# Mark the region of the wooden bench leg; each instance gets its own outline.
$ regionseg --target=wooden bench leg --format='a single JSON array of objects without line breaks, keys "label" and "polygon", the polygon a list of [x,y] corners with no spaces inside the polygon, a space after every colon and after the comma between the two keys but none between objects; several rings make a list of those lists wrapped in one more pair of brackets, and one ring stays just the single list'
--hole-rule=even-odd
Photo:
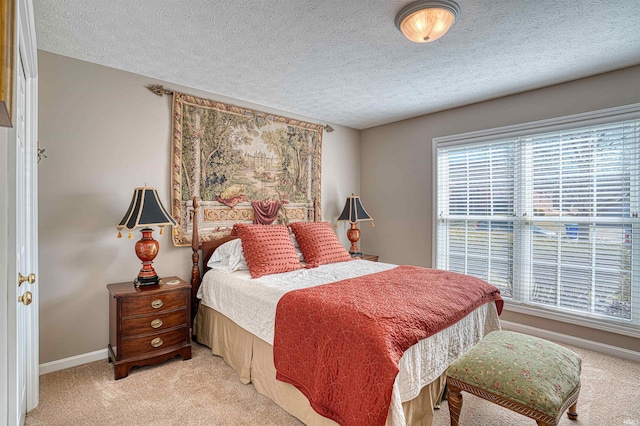
[{"label": "wooden bench leg", "polygon": [[578,416],[577,409],[577,401],[568,409],[567,414],[568,418],[572,420],[577,420]]},{"label": "wooden bench leg", "polygon": [[453,385],[447,384],[448,388],[448,393],[447,398],[449,407],[450,415],[450,426],[458,426],[459,419],[463,401],[461,390]]}]

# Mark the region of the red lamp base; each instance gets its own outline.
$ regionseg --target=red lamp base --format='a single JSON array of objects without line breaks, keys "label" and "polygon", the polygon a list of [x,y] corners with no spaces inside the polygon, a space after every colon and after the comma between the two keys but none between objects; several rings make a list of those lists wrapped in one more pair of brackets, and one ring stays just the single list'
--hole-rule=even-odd
[{"label": "red lamp base", "polygon": [[142,238],[136,243],[135,248],[136,253],[143,265],[138,275],[134,281],[134,286],[158,285],[160,280],[151,263],[158,253],[159,249],[159,243],[152,236],[153,229],[149,228],[145,228],[141,230]]},{"label": "red lamp base", "polygon": [[362,254],[359,250],[357,243],[360,238],[360,230],[357,228],[356,223],[351,223],[351,228],[347,232],[347,236],[351,244],[349,251],[352,257],[359,256]]}]

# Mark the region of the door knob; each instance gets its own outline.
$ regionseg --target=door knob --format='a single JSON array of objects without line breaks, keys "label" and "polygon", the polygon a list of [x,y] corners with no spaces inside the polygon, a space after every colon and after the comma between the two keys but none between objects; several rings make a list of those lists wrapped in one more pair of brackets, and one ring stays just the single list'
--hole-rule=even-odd
[{"label": "door knob", "polygon": [[19,287],[25,281],[31,284],[34,284],[36,279],[36,277],[34,273],[30,273],[27,277],[21,275],[23,274],[19,273],[18,272],[19,285],[18,283]]},{"label": "door knob", "polygon": [[31,304],[32,300],[32,293],[28,291],[27,290],[24,294],[18,297],[18,301],[24,303],[22,304],[27,305]]}]

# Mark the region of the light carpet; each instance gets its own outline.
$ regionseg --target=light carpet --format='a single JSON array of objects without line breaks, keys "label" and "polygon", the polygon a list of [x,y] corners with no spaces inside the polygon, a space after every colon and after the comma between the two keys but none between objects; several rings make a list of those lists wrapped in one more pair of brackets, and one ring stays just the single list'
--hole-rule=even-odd
[{"label": "light carpet", "polygon": [[[193,343],[193,359],[184,362],[179,357],[159,365],[132,369],[128,377],[117,381],[113,377],[113,366],[104,360],[44,375],[40,379],[40,406],[27,414],[26,425],[212,425],[302,425],[299,421],[286,413],[267,398],[257,393],[253,386],[241,384],[237,375],[220,357],[212,355],[209,348]],[[572,422],[564,416],[559,426],[615,426],[640,425],[640,364],[579,348],[568,346],[583,358],[582,389],[578,402],[579,419]],[[474,426],[535,425],[535,421],[463,392],[464,401],[460,426]],[[449,426],[449,414],[446,401],[440,410],[436,410],[433,426]]]}]

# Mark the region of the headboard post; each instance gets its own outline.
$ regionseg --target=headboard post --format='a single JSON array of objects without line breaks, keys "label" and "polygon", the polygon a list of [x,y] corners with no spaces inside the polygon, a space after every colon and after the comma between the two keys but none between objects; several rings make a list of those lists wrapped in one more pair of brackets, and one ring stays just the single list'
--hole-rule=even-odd
[{"label": "headboard post", "polygon": [[200,243],[198,231],[198,197],[194,195],[193,202],[193,216],[192,221],[193,225],[192,238],[192,257],[191,286],[191,312],[192,328],[193,326],[193,319],[194,319],[198,309],[198,300],[196,296],[201,282],[201,279],[199,265],[199,255]]},{"label": "headboard post", "polygon": [[313,202],[313,222],[315,222],[319,221],[318,218],[318,203],[317,199],[314,199]]}]

